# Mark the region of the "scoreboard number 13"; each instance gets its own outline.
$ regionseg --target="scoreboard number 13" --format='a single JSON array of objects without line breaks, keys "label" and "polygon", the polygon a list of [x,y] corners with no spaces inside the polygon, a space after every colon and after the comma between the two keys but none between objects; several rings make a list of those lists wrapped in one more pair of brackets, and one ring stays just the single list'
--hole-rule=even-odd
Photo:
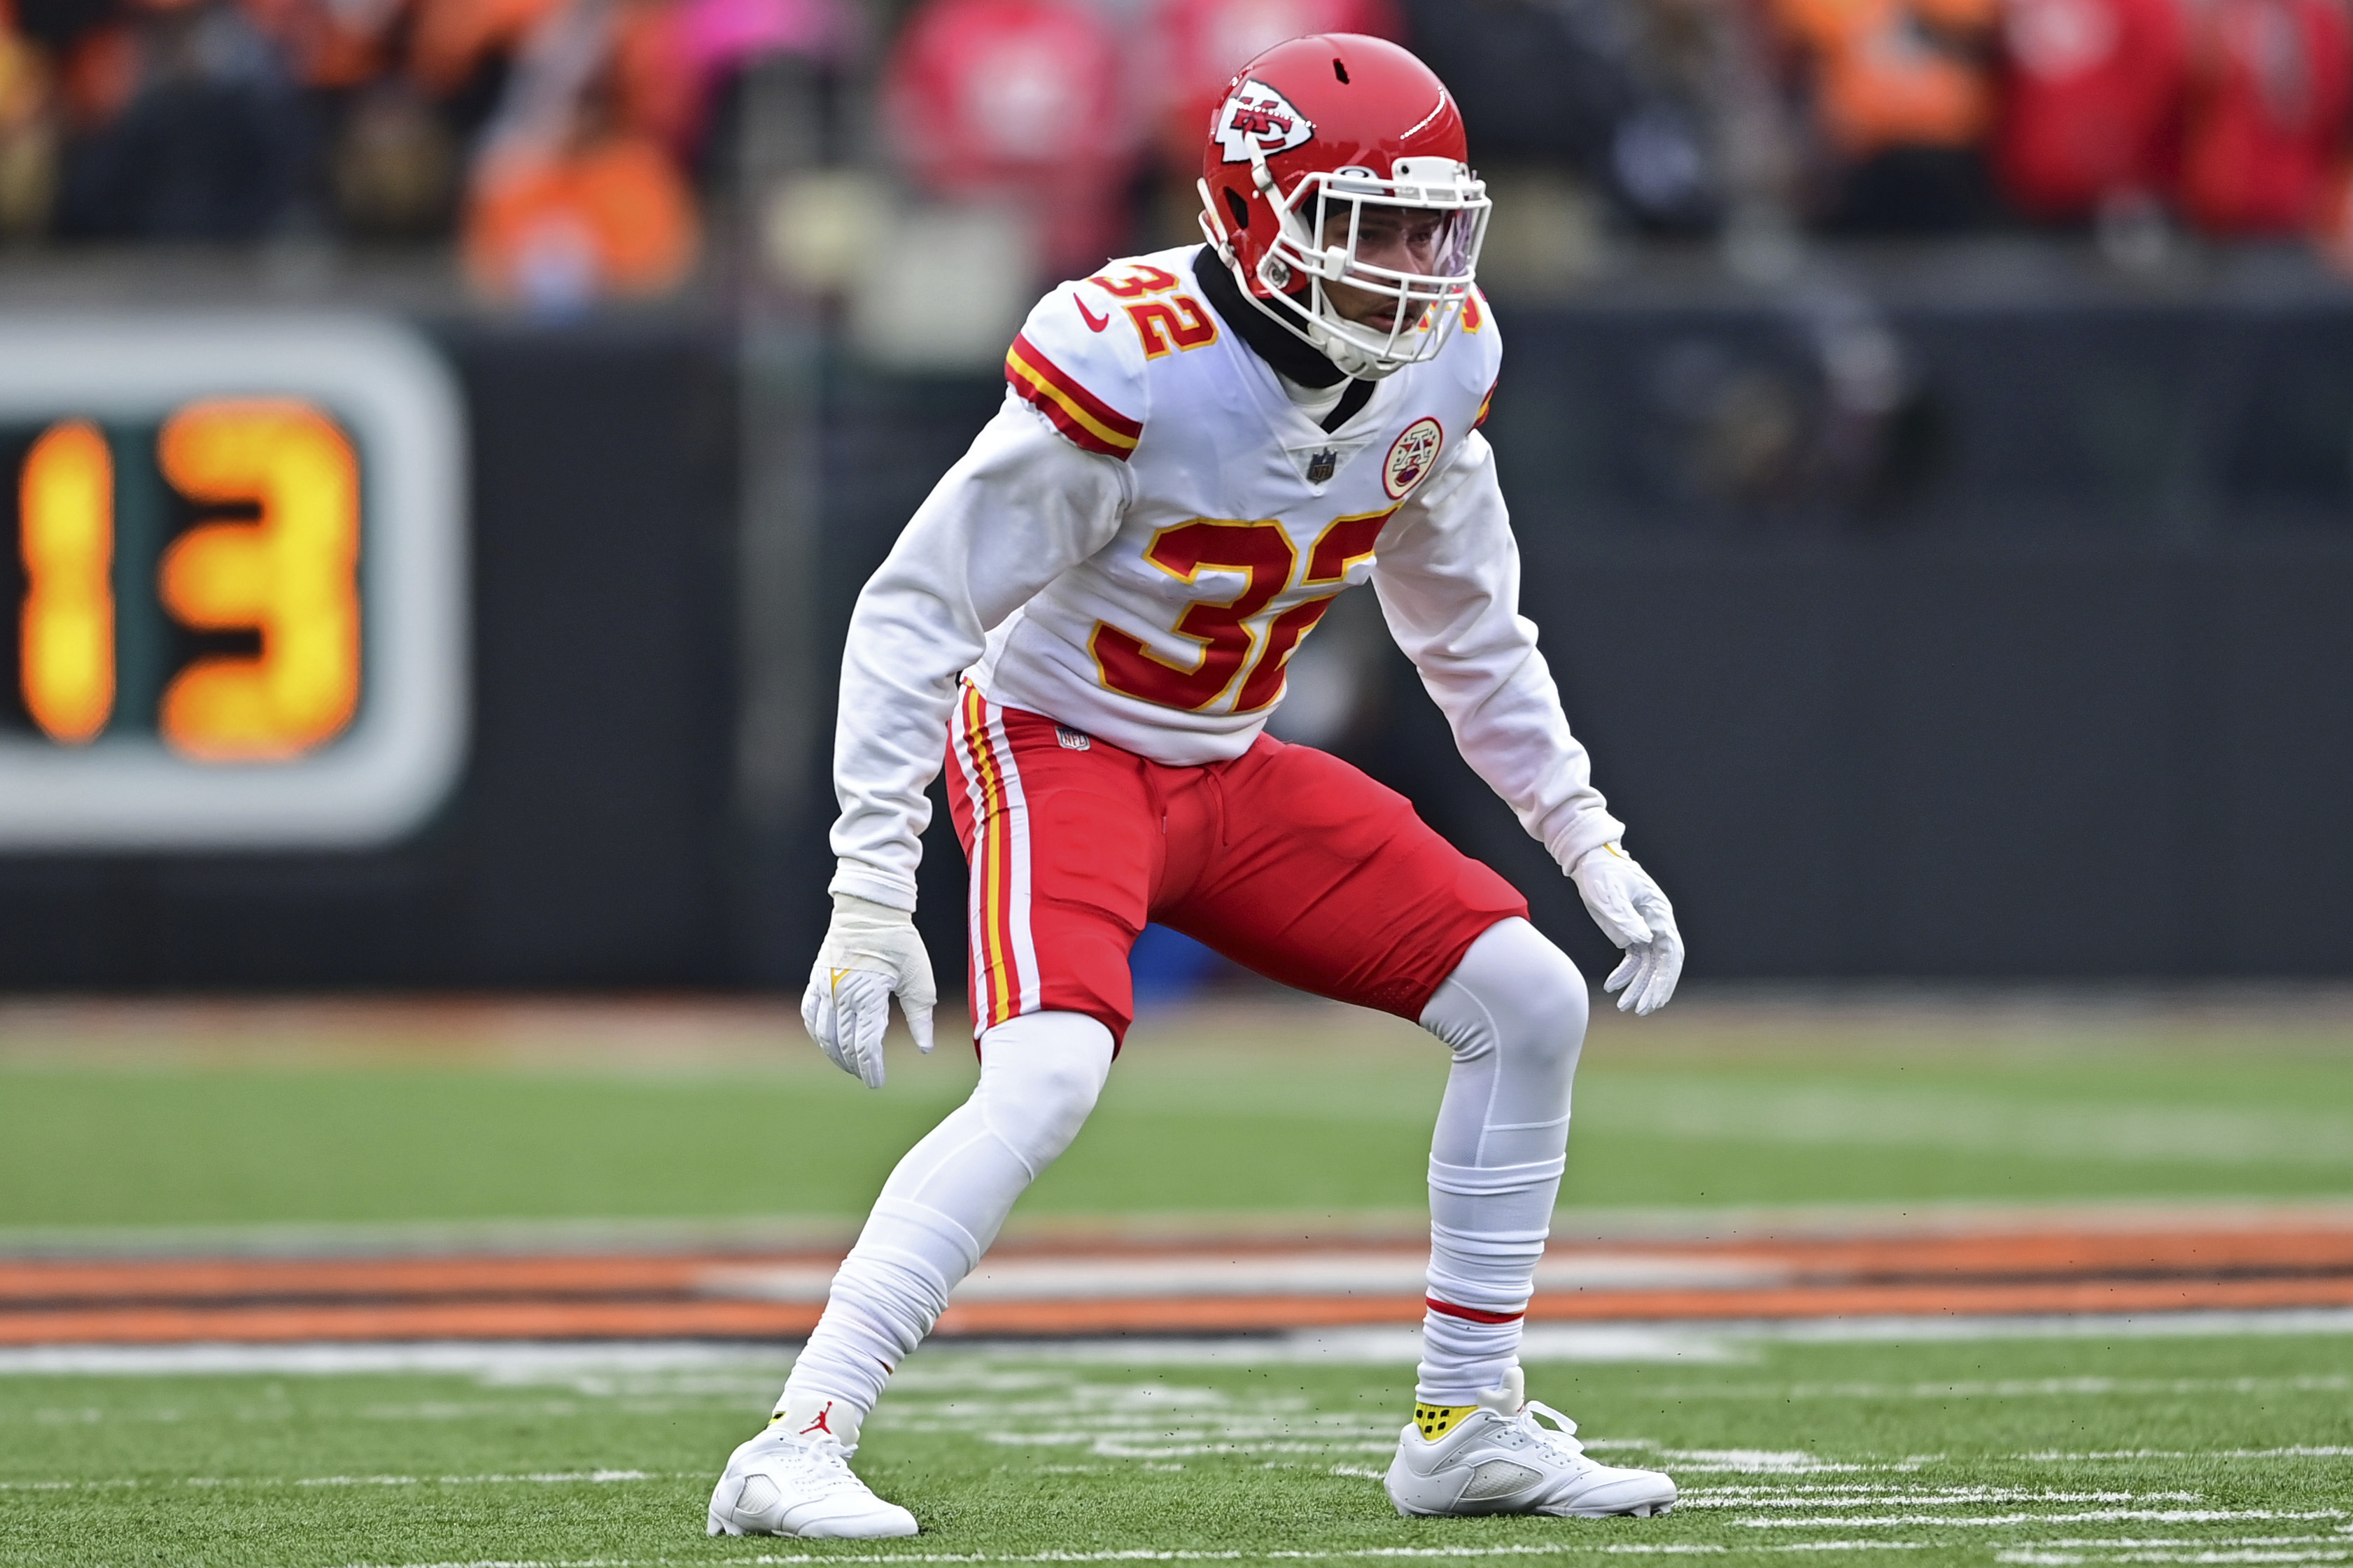
[{"label": "scoreboard number 13", "polygon": [[466,626],[461,420],[456,386],[438,355],[405,327],[359,317],[186,317],[0,320],[0,457],[15,460],[16,570],[15,718],[0,727],[0,850],[369,847],[419,825],[447,794],[464,755]]},{"label": "scoreboard number 13", "polygon": [[[154,444],[163,479],[191,503],[250,508],[252,521],[207,521],[178,534],[163,552],[154,581],[159,605],[190,631],[258,633],[259,648],[249,655],[199,654],[164,685],[154,726],[166,745],[188,757],[216,761],[290,759],[331,741],[351,724],[361,688],[358,464],[350,442],[333,421],[311,405],[289,399],[206,399],[172,413]],[[115,457],[104,432],[86,419],[53,424],[34,441],[22,465],[18,528],[26,584],[19,629],[19,686],[26,711],[42,734],[64,744],[88,744],[106,729],[117,701]]]}]

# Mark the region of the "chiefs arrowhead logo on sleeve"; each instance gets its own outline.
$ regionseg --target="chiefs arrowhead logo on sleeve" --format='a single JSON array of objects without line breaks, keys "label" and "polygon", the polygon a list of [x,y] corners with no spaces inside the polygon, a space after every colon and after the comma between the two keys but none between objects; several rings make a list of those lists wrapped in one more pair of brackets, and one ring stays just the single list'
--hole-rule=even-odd
[{"label": "chiefs arrowhead logo on sleeve", "polygon": [[1314,126],[1276,89],[1260,81],[1246,79],[1232,90],[1219,110],[1213,129],[1227,163],[1250,163],[1252,143],[1268,158],[1306,143],[1314,134]]}]

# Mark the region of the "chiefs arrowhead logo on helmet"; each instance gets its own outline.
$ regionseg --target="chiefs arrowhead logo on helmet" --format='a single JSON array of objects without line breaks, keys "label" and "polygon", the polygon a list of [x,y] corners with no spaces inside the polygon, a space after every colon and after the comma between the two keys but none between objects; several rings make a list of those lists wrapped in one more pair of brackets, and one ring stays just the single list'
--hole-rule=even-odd
[{"label": "chiefs arrowhead logo on helmet", "polygon": [[1227,163],[1250,163],[1252,145],[1269,158],[1307,142],[1314,134],[1314,126],[1277,90],[1259,80],[1245,79],[1230,92],[1219,111],[1212,128]]}]

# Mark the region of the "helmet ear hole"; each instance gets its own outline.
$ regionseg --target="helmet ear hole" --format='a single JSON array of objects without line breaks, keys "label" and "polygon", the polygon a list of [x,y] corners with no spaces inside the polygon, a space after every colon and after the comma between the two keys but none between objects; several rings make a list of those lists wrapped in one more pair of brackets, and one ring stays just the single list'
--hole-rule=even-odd
[{"label": "helmet ear hole", "polygon": [[1338,57],[1334,57],[1332,63],[1335,79],[1343,85],[1349,85],[1349,79],[1344,63]]},{"label": "helmet ear hole", "polygon": [[1247,229],[1250,224],[1250,209],[1248,204],[1240,194],[1228,186],[1221,194],[1237,229]]}]

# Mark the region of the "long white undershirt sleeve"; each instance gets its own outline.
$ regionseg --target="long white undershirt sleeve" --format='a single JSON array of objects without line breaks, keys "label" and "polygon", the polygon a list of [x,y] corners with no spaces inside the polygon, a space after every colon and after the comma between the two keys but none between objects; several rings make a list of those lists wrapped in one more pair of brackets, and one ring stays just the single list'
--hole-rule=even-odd
[{"label": "long white undershirt sleeve", "polygon": [[1075,447],[1028,405],[1009,397],[965,455],[941,479],[859,597],[850,621],[842,671],[833,764],[840,812],[830,838],[839,865],[829,889],[911,911],[915,906],[920,838],[932,815],[925,790],[942,767],[958,677],[981,656],[986,634],[1067,568],[1100,550],[1117,531],[1130,481],[1124,463]]},{"label": "long white undershirt sleeve", "polygon": [[1566,870],[1587,851],[1624,833],[1591,782],[1588,755],[1569,729],[1532,622],[1518,614],[1520,563],[1488,442],[1473,430],[1454,458],[1413,495],[1382,541],[1372,578],[1391,633],[1449,721],[1462,755]]}]

